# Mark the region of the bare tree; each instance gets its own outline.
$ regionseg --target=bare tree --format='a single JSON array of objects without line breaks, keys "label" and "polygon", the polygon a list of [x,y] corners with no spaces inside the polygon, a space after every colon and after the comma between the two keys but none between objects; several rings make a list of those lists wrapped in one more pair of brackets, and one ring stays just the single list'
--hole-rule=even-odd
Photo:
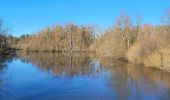
[{"label": "bare tree", "polygon": [[4,51],[5,47],[6,49],[7,44],[6,35],[5,36],[6,32],[4,28],[3,27],[3,23],[1,19],[0,22],[0,51]]},{"label": "bare tree", "polygon": [[117,18],[115,24],[115,26],[114,26],[117,32],[119,33],[120,37],[121,43],[125,50],[130,47],[131,43],[132,35],[132,23],[130,19],[130,18],[126,13],[122,12]]}]

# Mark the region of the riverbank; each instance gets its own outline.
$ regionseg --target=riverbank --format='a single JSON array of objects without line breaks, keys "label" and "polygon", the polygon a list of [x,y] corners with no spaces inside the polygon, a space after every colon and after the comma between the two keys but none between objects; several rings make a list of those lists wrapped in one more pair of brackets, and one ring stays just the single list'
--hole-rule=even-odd
[{"label": "riverbank", "polygon": [[13,55],[14,54],[16,54],[16,49],[12,48],[6,48],[6,49],[0,52],[0,56],[1,58]]},{"label": "riverbank", "polygon": [[[43,53],[50,53],[54,52],[52,53],[65,54],[71,55],[74,54],[84,54],[88,55],[92,58],[110,59],[114,62],[119,61],[117,62],[122,61],[130,63],[139,65],[143,65],[147,67],[151,67],[162,70],[168,72],[170,72],[170,54],[169,49],[165,50],[162,50],[162,53],[158,52],[153,53],[150,55],[145,57],[141,60],[139,62],[139,59],[142,59],[136,55],[129,54],[128,53],[126,57],[119,58],[115,58],[112,56],[101,56],[94,53],[96,52],[90,51],[47,51],[49,50],[45,51],[35,51],[31,50],[29,51],[21,50],[21,49],[18,51],[27,53],[31,54],[29,53],[41,53],[43,56]],[[133,53],[135,53],[134,51]]]}]

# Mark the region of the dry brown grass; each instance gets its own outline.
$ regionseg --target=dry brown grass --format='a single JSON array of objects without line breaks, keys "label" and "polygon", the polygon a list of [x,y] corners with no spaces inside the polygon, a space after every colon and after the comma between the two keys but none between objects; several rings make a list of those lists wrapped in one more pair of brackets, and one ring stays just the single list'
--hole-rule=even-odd
[{"label": "dry brown grass", "polygon": [[127,57],[129,61],[129,62],[134,63],[143,63],[143,59],[142,56],[143,58],[143,53],[140,45],[136,44],[134,44],[134,45],[130,47],[127,53]]},{"label": "dry brown grass", "polygon": [[160,69],[170,72],[170,48],[165,48],[163,49],[162,49],[158,51],[157,51],[154,53],[150,55],[144,59],[144,63],[146,66],[150,66]]}]

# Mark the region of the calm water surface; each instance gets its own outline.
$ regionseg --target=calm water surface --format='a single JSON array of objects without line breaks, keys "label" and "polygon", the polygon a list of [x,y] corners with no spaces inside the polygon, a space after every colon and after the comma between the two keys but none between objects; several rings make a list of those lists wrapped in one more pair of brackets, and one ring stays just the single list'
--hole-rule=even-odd
[{"label": "calm water surface", "polygon": [[12,57],[5,58],[0,60],[0,100],[170,100],[170,74],[162,71],[151,68],[143,67],[138,65],[134,65],[121,61],[114,61],[110,59],[91,59],[88,55],[84,54],[72,54],[50,53],[27,53],[19,52]]}]

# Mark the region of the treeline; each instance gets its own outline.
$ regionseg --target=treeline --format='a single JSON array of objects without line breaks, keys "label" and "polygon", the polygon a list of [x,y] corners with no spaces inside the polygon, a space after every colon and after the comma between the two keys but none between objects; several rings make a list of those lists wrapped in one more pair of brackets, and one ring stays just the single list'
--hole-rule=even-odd
[{"label": "treeline", "polygon": [[80,26],[73,24],[68,24],[64,26],[58,25],[50,27],[49,27],[41,31],[36,34],[32,35],[28,35],[22,36],[24,38],[19,42],[17,47],[24,50],[29,51],[88,51],[88,49],[94,38],[94,31],[92,26]]}]

